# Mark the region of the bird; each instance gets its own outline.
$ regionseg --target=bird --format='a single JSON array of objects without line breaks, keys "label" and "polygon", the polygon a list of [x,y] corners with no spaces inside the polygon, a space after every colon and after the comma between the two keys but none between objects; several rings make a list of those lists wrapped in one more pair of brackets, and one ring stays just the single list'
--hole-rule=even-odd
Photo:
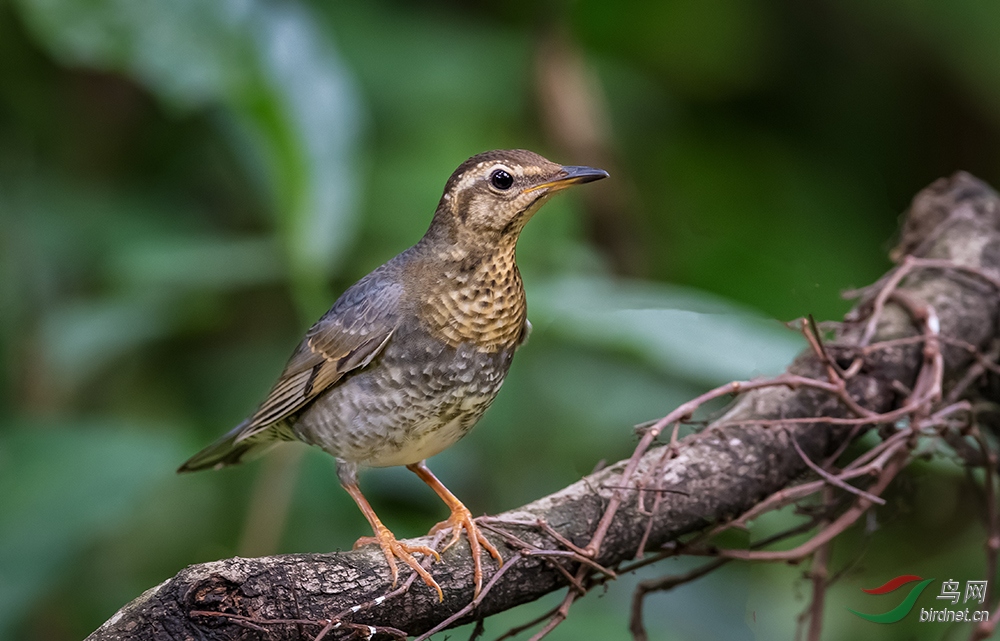
[{"label": "bird", "polygon": [[370,523],[374,536],[359,539],[355,547],[376,542],[385,556],[394,587],[398,578],[397,559],[410,567],[443,600],[441,587],[413,554],[441,558],[433,548],[403,543],[383,524],[358,487],[358,470],[370,467],[405,466],[431,487],[452,512],[449,517],[430,531],[450,530],[450,539],[441,552],[456,544],[464,530],[473,556],[475,597],[482,591],[482,547],[502,566],[500,552],[481,532],[467,507],[434,476],[424,461],[461,440],[478,421],[498,394],[514,355],[530,333],[524,287],[515,259],[516,244],[526,223],[552,195],[570,186],[606,178],[609,173],[592,167],[560,165],[528,150],[494,150],[475,155],[459,165],[448,180],[425,235],[416,243],[349,287],[310,329],[294,351],[273,388],[251,416],[184,463],[178,472],[223,468],[253,459],[282,442],[297,440],[321,449],[336,458],[338,480]]}]

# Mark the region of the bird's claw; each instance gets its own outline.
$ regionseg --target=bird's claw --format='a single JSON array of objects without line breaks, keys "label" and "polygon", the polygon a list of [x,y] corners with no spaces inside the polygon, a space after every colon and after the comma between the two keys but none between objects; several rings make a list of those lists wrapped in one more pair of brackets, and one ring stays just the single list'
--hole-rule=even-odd
[{"label": "bird's claw", "polygon": [[452,533],[450,540],[441,550],[442,554],[460,540],[463,529],[467,533],[474,565],[474,579],[475,585],[474,598],[478,597],[481,591],[483,574],[480,555],[481,547],[486,549],[502,568],[503,559],[496,547],[482,534],[471,513],[468,509],[463,506],[454,509],[448,519],[437,524],[430,530],[430,534],[450,529]]},{"label": "bird's claw", "polygon": [[390,530],[383,527],[378,530],[375,536],[359,538],[354,545],[354,549],[370,544],[377,543],[381,548],[390,570],[393,588],[398,584],[398,570],[396,559],[398,558],[414,570],[426,584],[437,592],[439,601],[443,601],[443,593],[439,585],[425,568],[413,557],[414,552],[427,556],[433,556],[437,562],[441,560],[438,552],[429,547],[421,545],[411,545],[398,541]]}]

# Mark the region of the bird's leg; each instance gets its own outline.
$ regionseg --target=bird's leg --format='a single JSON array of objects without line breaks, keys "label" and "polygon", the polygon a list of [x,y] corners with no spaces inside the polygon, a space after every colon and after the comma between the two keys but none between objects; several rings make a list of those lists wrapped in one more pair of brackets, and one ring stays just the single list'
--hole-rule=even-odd
[{"label": "bird's leg", "polygon": [[426,546],[412,546],[398,541],[390,530],[384,526],[362,493],[356,483],[344,483],[343,487],[354,500],[370,524],[374,533],[374,537],[363,537],[355,543],[354,548],[371,543],[379,543],[391,572],[393,588],[397,584],[398,570],[395,558],[398,558],[411,567],[423,580],[430,587],[436,590],[440,601],[443,601],[443,593],[439,585],[411,554],[416,553],[433,556],[440,562],[440,556],[435,550]]},{"label": "bird's leg", "polygon": [[451,539],[441,552],[444,552],[459,540],[463,528],[467,534],[474,564],[475,597],[478,597],[482,586],[482,569],[480,555],[480,544],[496,559],[500,567],[504,562],[499,552],[493,544],[482,535],[470,512],[434,475],[422,461],[406,467],[419,476],[426,484],[432,488],[451,510],[451,514],[449,518],[433,527],[431,533],[450,528],[452,532]]}]

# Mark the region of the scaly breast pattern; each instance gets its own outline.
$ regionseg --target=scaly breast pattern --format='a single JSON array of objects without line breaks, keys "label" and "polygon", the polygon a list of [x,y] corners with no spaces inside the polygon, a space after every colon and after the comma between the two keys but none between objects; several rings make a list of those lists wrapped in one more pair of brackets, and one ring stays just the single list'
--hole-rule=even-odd
[{"label": "scaly breast pattern", "polygon": [[442,282],[450,285],[431,292],[424,305],[422,315],[431,333],[449,345],[472,343],[481,351],[494,352],[517,343],[526,317],[526,302],[521,278],[515,263],[513,248],[487,257],[472,270],[464,271],[458,266],[444,272]]}]

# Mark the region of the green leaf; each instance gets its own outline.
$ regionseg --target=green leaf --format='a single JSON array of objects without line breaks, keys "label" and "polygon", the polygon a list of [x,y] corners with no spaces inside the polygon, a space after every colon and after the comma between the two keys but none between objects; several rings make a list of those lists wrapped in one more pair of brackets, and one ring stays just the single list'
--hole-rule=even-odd
[{"label": "green leaf", "polygon": [[271,238],[190,236],[186,237],[161,235],[148,237],[117,248],[110,258],[110,268],[117,281],[136,291],[148,291],[160,288],[225,290],[240,286],[252,286],[280,281],[286,275],[275,244]]},{"label": "green leaf", "polygon": [[271,3],[260,0],[176,0],[168,3],[151,0],[20,0],[17,4],[39,41],[67,64],[116,71],[138,80],[175,111],[218,108],[223,125],[240,147],[240,155],[250,170],[266,173],[293,269],[304,289],[315,288],[353,237],[355,224],[355,178],[353,157],[359,126],[359,108],[353,84],[324,33],[318,30],[309,11],[297,2]]},{"label": "green leaf", "polygon": [[730,380],[780,373],[804,346],[802,338],[776,321],[764,318],[750,310],[705,292],[692,289],[632,281],[615,281],[600,277],[566,277],[532,289],[532,320],[566,337],[589,344],[634,352],[666,372],[687,380],[717,385]]},{"label": "green leaf", "polygon": [[173,474],[174,464],[181,456],[180,445],[165,433],[106,423],[78,424],[17,428],[0,432],[0,493],[5,503],[0,515],[0,628],[1,638],[41,593],[52,585],[71,558],[78,553],[95,537],[114,528],[147,494],[153,484]]},{"label": "green leaf", "polygon": [[44,319],[41,333],[46,363],[56,377],[56,383],[69,389],[76,387],[108,363],[146,342],[167,336],[174,329],[175,321],[170,298],[160,295],[125,296],[63,305]]}]

